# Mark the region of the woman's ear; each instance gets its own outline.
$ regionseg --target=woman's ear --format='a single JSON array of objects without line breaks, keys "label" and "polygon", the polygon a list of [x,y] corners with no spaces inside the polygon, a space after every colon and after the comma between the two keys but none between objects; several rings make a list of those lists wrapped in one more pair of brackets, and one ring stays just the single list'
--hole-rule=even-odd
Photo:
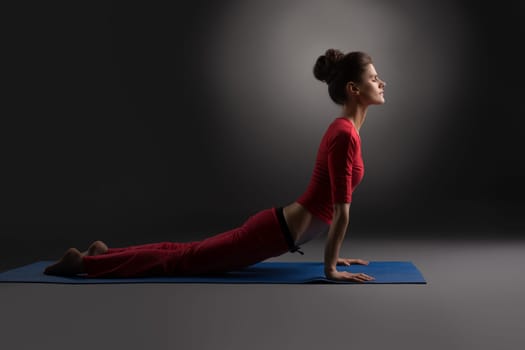
[{"label": "woman's ear", "polygon": [[348,95],[359,95],[359,89],[354,82],[348,82],[346,86],[346,90]]}]

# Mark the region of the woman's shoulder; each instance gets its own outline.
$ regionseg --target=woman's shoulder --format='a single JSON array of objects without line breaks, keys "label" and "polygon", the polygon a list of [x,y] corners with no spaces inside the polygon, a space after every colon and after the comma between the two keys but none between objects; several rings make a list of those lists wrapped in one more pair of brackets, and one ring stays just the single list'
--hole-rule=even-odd
[{"label": "woman's shoulder", "polygon": [[344,117],[336,117],[331,123],[328,128],[327,131],[328,136],[332,139],[350,139],[356,142],[360,142],[360,138],[351,121]]}]

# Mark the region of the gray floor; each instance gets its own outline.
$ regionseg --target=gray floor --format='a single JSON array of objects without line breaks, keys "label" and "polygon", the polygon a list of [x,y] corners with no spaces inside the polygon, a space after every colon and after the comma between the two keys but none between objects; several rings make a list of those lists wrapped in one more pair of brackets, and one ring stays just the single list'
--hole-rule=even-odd
[{"label": "gray floor", "polygon": [[[348,237],[343,246],[341,256],[355,257],[373,260],[411,260],[422,272],[429,283],[425,285],[257,285],[165,284],[103,285],[0,284],[0,327],[1,331],[0,346],[4,349],[94,349],[98,348],[139,349],[171,348],[190,349],[338,349],[517,349],[525,346],[525,309],[523,301],[525,294],[525,240],[364,240],[353,240]],[[288,254],[268,261],[322,261],[323,240],[317,240],[302,246],[306,255]]]}]

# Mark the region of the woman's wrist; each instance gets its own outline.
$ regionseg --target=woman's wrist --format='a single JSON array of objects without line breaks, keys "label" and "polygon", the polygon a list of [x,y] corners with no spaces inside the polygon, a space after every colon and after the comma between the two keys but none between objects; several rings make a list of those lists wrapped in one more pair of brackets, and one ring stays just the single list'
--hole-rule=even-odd
[{"label": "woman's wrist", "polygon": [[332,273],[337,271],[336,266],[328,265],[325,264],[324,270],[325,274],[327,274]]}]

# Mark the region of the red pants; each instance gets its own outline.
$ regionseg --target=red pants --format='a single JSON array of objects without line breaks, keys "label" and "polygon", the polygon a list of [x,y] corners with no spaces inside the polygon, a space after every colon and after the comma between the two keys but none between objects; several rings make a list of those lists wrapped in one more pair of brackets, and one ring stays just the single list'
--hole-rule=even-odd
[{"label": "red pants", "polygon": [[282,255],[291,249],[284,234],[286,230],[279,221],[277,208],[269,208],[261,211],[251,216],[239,227],[199,241],[181,242],[168,242],[152,243],[119,248],[109,248],[108,253],[95,256],[84,256],[83,261],[87,277],[133,277],[150,276],[191,275],[231,271],[246,267],[272,257]]}]

